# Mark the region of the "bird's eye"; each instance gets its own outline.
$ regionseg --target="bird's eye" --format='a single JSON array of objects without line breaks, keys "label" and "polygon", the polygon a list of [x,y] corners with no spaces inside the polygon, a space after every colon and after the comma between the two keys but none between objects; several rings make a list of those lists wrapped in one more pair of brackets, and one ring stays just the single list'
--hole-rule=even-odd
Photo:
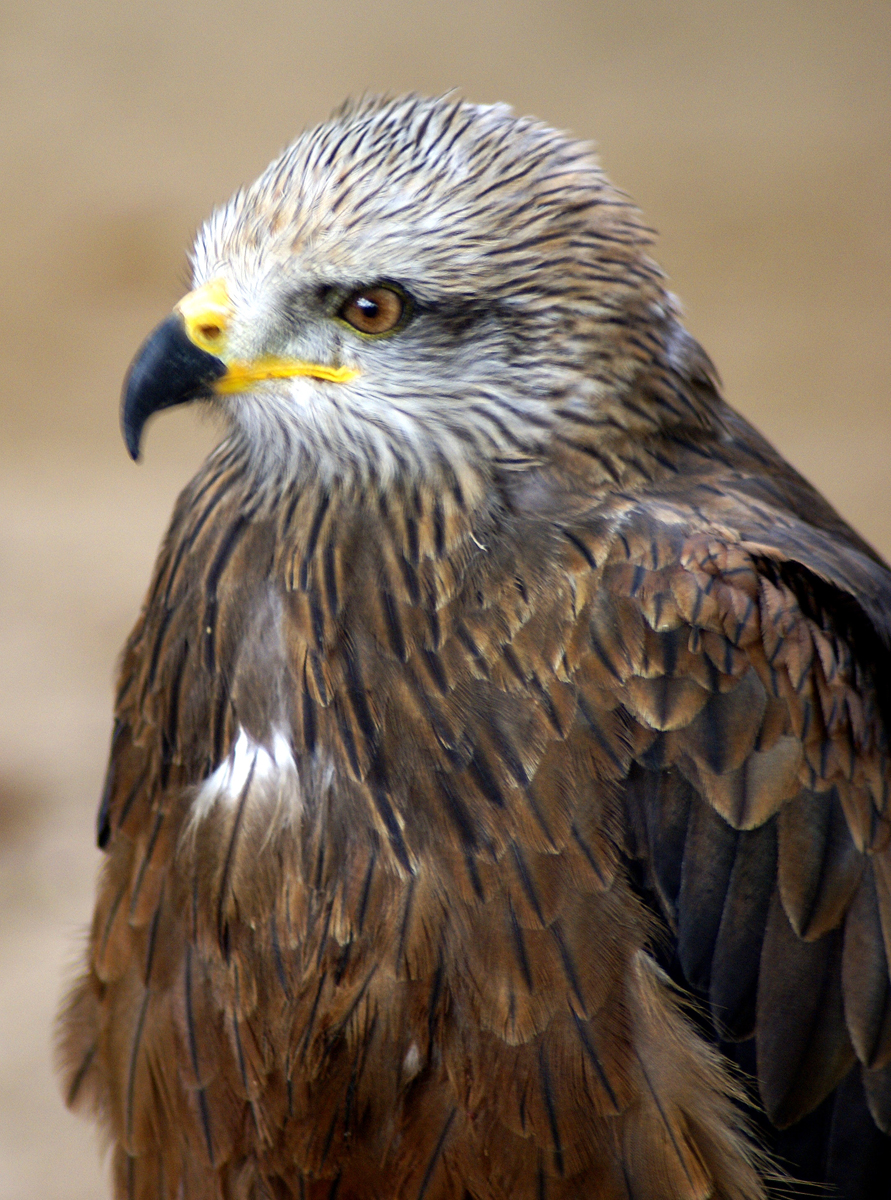
[{"label": "bird's eye", "polygon": [[406,299],[400,293],[390,287],[379,285],[360,290],[351,295],[339,310],[339,316],[356,330],[367,335],[379,335],[391,332],[402,323],[407,313]]}]

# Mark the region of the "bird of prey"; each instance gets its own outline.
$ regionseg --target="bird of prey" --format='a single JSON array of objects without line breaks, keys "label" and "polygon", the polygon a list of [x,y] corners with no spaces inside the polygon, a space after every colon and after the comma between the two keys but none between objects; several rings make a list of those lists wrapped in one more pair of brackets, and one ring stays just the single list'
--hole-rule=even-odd
[{"label": "bird of prey", "polygon": [[891,849],[891,573],[879,557],[722,397],[712,363],[682,326],[636,207],[605,178],[590,147],[503,108],[449,98],[362,99],[296,140],[261,176],[210,218],[193,248],[194,287],[140,349],[125,383],[122,430],[135,459],[145,421],[158,409],[199,399],[221,417],[226,436],[178,499],[141,615],[123,653],[98,839],[106,854],[84,972],[63,1011],[59,1050],[69,1103],[92,1108],[113,1148],[114,1195],[134,1200],[756,1200],[797,1178],[830,1182],[849,1198],[891,1195]]}]

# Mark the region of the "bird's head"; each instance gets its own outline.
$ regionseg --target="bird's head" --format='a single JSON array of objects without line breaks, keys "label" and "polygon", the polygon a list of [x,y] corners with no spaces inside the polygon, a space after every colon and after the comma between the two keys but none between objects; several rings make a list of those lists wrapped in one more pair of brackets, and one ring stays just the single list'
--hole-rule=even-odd
[{"label": "bird's head", "polygon": [[652,330],[674,318],[657,269],[645,255],[649,237],[634,206],[607,182],[589,147],[499,106],[481,107],[455,98],[360,101],[299,138],[258,179],[213,215],[198,236],[193,254],[194,288],[150,337],[130,368],[124,394],[123,426],[128,448],[136,458],[145,421],[156,410],[204,396],[221,410],[255,462],[292,463],[295,473],[384,480],[400,473],[479,470],[494,462],[519,465],[545,457],[556,427],[569,410],[583,418],[596,415],[619,390],[630,388],[653,354]]}]

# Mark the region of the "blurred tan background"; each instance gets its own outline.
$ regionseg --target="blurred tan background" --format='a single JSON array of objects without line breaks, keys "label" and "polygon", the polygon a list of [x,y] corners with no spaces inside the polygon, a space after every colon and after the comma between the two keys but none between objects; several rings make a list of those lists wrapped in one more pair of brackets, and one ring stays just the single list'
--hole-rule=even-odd
[{"label": "blurred tan background", "polygon": [[83,939],[99,855],[93,848],[93,820],[107,748],[114,658],[136,613],[173,499],[215,436],[187,409],[165,414],[149,428],[142,465],[129,463],[116,427],[119,386],[131,353],[184,289],[189,238],[212,206],[255,175],[285,143],[351,93],[370,90],[439,92],[454,87],[480,102],[500,100],[598,141],[608,173],[636,198],[661,234],[658,255],[687,309],[690,327],[718,363],[730,401],[754,420],[880,550],[891,555],[889,374],[891,287],[891,4],[886,0],[434,0],[195,2],[180,0],[8,0],[0,12],[1,221],[0,226],[0,848],[0,1200],[84,1200],[107,1192],[93,1132],[63,1110],[51,1072],[52,1015]]}]

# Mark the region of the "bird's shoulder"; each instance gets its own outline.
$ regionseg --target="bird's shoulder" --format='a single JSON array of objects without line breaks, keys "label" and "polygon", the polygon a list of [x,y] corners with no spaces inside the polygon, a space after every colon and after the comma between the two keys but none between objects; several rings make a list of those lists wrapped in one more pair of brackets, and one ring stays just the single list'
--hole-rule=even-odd
[{"label": "bird's shoulder", "polygon": [[891,785],[891,705],[889,697],[891,577],[886,567],[825,504],[808,506],[810,490],[789,468],[760,473],[737,470],[653,493],[613,497],[572,526],[581,572],[596,576],[575,676],[581,701],[593,722],[618,706],[625,716],[630,751],[623,769],[626,850],[643,895],[673,930],[669,966],[707,1002],[717,1031],[733,1040],[755,1037],[762,1100],[778,1125],[795,1122],[832,1091],[859,1061],[868,1104],[881,1128],[891,1121],[887,1064],[891,1059],[886,947],[891,933],[891,826],[887,814]]}]

